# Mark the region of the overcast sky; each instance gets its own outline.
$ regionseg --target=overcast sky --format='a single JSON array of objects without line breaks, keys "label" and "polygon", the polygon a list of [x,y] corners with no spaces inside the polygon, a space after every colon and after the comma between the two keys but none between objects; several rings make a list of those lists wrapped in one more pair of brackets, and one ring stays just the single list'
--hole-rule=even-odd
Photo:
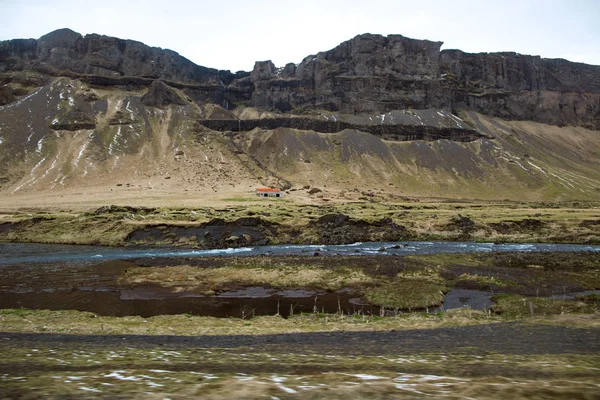
[{"label": "overcast sky", "polygon": [[241,0],[185,1],[181,0],[102,0],[93,2],[84,0],[0,0],[0,40],[16,38],[37,38],[55,29],[67,27],[83,34],[96,33],[141,41],[149,45],[171,49],[200,65],[229,70],[251,70],[255,61],[271,59],[278,67],[290,62],[299,63],[305,56],[333,48],[340,43],[362,33],[399,34],[409,37],[444,42],[443,49],[455,48],[470,52],[513,51],[600,65],[600,0],[390,0],[303,0],[299,1]]}]

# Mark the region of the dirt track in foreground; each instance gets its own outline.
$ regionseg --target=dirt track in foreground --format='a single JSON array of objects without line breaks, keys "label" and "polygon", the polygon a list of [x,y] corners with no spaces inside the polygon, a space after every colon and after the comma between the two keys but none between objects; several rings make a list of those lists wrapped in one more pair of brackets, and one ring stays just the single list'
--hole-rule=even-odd
[{"label": "dirt track in foreground", "polygon": [[512,322],[451,328],[425,329],[402,331],[370,332],[326,332],[266,335],[214,336],[158,336],[136,335],[80,335],[29,333],[0,333],[0,348],[5,347],[45,345],[59,347],[69,346],[86,347],[99,347],[124,346],[142,348],[161,346],[174,349],[183,348],[215,348],[230,349],[251,347],[254,351],[287,352],[307,351],[349,355],[370,355],[430,353],[491,352],[510,354],[600,354],[600,329],[580,328],[551,325],[532,325]]},{"label": "dirt track in foreground", "polygon": [[599,371],[600,329],[576,328],[553,325],[530,325],[523,323],[499,323],[466,327],[377,332],[349,332],[222,336],[74,335],[35,333],[0,333],[0,390],[5,398],[131,398],[135,399],[200,398],[220,400],[234,398],[263,399],[296,399],[301,398],[330,399],[447,398],[451,399],[480,398],[598,399]]}]

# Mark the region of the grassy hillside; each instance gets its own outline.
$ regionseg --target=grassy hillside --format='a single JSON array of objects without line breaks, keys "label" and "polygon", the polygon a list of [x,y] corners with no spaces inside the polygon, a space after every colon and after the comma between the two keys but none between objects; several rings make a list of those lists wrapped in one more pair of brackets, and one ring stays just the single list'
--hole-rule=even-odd
[{"label": "grassy hillside", "polygon": [[[445,111],[425,110],[407,115],[422,124],[420,114],[429,126],[454,124],[475,129],[486,138],[467,142],[448,140],[391,141],[349,128],[337,133],[322,133],[285,128],[234,133],[212,131],[196,123],[203,119],[267,118],[273,115],[246,108],[227,111],[213,104],[195,102],[178,89],[170,88],[184,104],[170,104],[161,108],[144,105],[145,88],[97,87],[67,78],[57,78],[44,86],[27,88],[28,93],[19,100],[0,108],[0,188],[3,207],[48,205],[157,204],[185,206],[242,197],[259,186],[270,185],[291,189],[300,202],[344,201],[376,196],[391,198],[424,197],[466,199],[537,201],[600,200],[600,136],[598,132],[576,127],[559,127],[530,122],[509,122],[471,112],[457,117]],[[308,116],[319,120],[390,124],[393,119],[380,116],[352,116],[323,112]],[[298,196],[307,185],[324,191],[314,196]]]}]

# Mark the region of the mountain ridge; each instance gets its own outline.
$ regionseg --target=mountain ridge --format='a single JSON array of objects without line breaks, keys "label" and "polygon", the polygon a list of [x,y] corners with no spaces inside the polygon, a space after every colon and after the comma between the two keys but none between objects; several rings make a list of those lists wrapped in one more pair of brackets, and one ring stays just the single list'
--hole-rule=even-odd
[{"label": "mountain ridge", "polygon": [[[406,38],[400,35],[359,35],[328,51],[306,57],[301,63],[277,68],[269,61],[257,62],[252,72],[233,73],[199,66],[171,51],[148,47],[141,43],[93,34],[84,36],[70,30],[59,30],[35,40],[22,39],[0,42],[0,191],[19,202],[34,201],[38,193],[75,196],[100,199],[188,198],[191,194],[234,197],[260,186],[278,186],[309,202],[344,201],[365,198],[431,197],[538,200],[598,199],[600,195],[600,147],[598,131],[600,122],[600,67],[508,53],[474,54],[440,49],[441,43]],[[311,195],[305,187],[316,187],[322,190]]]},{"label": "mountain ridge", "polygon": [[39,39],[18,39],[0,42],[0,72],[30,67],[51,67],[59,76],[61,71],[112,78],[135,77],[150,79],[161,79],[175,83],[207,86],[214,102],[228,108],[240,105],[271,109],[282,112],[326,109],[348,113],[387,112],[396,109],[442,108],[453,112],[473,110],[506,119],[529,120],[557,125],[576,125],[596,129],[600,128],[600,67],[558,59],[548,59],[509,52],[495,53],[466,53],[459,50],[440,50],[442,42],[412,39],[399,35],[358,35],[330,50],[307,56],[298,65],[291,63],[278,69],[269,61],[257,62],[251,72],[239,71],[235,73],[200,66],[171,50],[147,46],[140,42],[93,34],[83,36],[67,28],[48,33]]}]

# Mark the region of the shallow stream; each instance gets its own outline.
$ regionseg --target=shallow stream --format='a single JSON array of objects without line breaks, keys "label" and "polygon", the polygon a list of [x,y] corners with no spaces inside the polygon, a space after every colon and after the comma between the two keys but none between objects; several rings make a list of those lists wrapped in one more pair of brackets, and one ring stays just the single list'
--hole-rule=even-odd
[{"label": "shallow stream", "polygon": [[219,249],[201,250],[167,247],[115,247],[21,243],[0,243],[0,265],[59,262],[95,262],[110,260],[126,260],[144,258],[204,257],[227,256],[284,255],[321,255],[325,256],[346,255],[413,255],[443,253],[496,252],[540,252],[587,251],[600,252],[600,246],[594,245],[526,243],[490,243],[427,241],[407,241],[405,242],[373,242],[338,245],[275,245]]}]

